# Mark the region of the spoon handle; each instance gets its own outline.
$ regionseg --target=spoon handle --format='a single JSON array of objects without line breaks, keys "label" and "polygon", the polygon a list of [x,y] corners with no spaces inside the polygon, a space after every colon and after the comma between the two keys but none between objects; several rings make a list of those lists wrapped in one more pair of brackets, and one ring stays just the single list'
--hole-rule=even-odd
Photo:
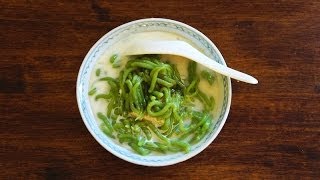
[{"label": "spoon handle", "polygon": [[205,66],[219,73],[237,80],[248,83],[253,84],[257,84],[258,80],[251,76],[242,72],[233,69],[223,65],[208,57],[187,43],[183,41],[138,41],[128,48],[126,52],[127,55],[151,54],[169,54],[181,56],[185,57]]}]

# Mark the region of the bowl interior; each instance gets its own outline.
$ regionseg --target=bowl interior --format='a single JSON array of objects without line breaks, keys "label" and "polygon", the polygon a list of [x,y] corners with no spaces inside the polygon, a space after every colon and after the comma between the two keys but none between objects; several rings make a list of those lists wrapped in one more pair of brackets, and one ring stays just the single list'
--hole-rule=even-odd
[{"label": "bowl interior", "polygon": [[97,61],[103,54],[106,49],[123,38],[133,33],[136,33],[152,31],[162,31],[177,34],[186,39],[209,57],[224,65],[226,64],[221,54],[214,44],[200,32],[189,26],[176,21],[165,19],[152,18],[150,19],[146,19],[134,21],[115,28],[104,36],[90,49],[83,62],[79,72],[77,84],[77,97],[79,109],[84,122],[90,132],[99,143],[106,149],[113,154],[125,160],[136,164],[150,166],[162,166],[174,164],[188,159],[194,156],[200,152],[205,148],[213,141],[220,131],[227,117],[229,111],[231,99],[231,79],[224,76],[218,75],[218,80],[219,88],[221,88],[221,99],[217,101],[215,105],[218,106],[218,112],[216,117],[214,118],[216,122],[210,131],[202,141],[192,147],[190,152],[188,154],[180,153],[161,155],[155,155],[141,156],[122,146],[102,133],[95,118],[91,109],[88,94],[90,77],[93,69]]}]

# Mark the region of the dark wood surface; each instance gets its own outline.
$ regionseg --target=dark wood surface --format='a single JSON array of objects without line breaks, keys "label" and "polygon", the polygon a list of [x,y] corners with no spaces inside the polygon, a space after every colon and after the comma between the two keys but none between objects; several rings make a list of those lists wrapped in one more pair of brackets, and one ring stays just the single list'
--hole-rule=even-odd
[{"label": "dark wood surface", "polygon": [[[282,178],[295,179],[301,178],[320,179],[320,173],[320,2],[308,0],[302,1],[187,1],[148,1],[144,2],[90,1],[54,1],[0,0],[0,110],[1,130],[0,179],[14,178],[25,179],[35,178],[39,179],[138,178],[165,178],[174,177],[178,179],[263,178],[267,179]],[[132,164],[115,157],[98,144],[85,127],[78,110],[75,93],[77,73],[84,57],[92,45],[103,35],[117,26],[132,20],[149,17],[159,17],[168,18],[184,22],[198,29],[212,39],[221,51],[229,66],[249,73],[260,79],[257,86],[233,81],[233,93],[231,109],[227,122],[218,137],[208,148],[192,159],[172,166],[156,168],[145,167]]]}]

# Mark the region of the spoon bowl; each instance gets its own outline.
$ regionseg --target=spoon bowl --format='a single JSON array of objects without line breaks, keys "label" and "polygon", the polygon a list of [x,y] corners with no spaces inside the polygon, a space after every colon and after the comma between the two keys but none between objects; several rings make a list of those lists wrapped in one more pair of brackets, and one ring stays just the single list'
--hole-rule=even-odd
[{"label": "spoon bowl", "polygon": [[189,44],[183,41],[167,41],[161,40],[163,41],[138,41],[133,44],[125,51],[126,55],[130,55],[153,54],[170,54],[175,55],[182,56],[194,61],[207,67],[210,69],[215,71],[221,74],[232,78],[240,81],[252,84],[257,84],[258,80],[253,77],[249,75],[220,64],[217,62],[211,59],[193,47]]}]

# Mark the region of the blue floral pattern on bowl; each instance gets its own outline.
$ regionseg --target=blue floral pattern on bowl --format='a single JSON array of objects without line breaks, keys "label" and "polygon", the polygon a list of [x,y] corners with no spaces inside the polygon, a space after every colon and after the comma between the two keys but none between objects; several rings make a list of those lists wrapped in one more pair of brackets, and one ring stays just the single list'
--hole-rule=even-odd
[{"label": "blue floral pattern on bowl", "polygon": [[211,58],[215,60],[221,64],[225,64],[225,61],[219,51],[212,42],[201,33],[193,28],[189,26],[179,22],[171,20],[156,18],[150,18],[131,22],[118,27],[108,33],[99,40],[91,49],[88,53],[83,62],[79,72],[77,84],[77,97],[79,109],[85,124],[90,132],[100,144],[113,154],[123,159],[136,164],[151,166],[161,166],[174,164],[188,159],[199,153],[212,142],[220,131],[227,117],[229,111],[231,99],[231,83],[230,78],[222,76],[224,92],[223,102],[220,115],[216,123],[213,128],[201,142],[193,146],[188,154],[181,153],[153,156],[141,156],[119,145],[102,133],[96,121],[90,106],[88,95],[89,83],[91,72],[97,60],[103,53],[106,49],[118,40],[132,33],[151,31],[163,31],[175,33],[185,37],[204,49],[205,53]]}]

